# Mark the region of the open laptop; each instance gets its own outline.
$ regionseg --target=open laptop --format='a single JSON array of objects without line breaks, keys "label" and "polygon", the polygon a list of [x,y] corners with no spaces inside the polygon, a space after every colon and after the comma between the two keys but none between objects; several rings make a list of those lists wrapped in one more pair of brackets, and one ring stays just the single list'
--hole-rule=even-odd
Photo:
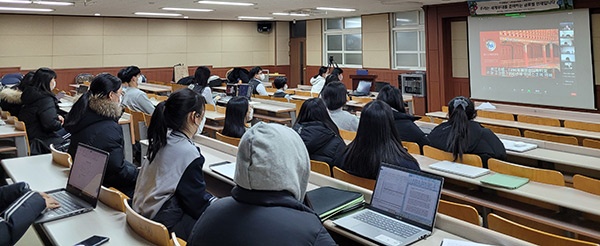
[{"label": "open laptop", "polygon": [[64,218],[91,211],[96,207],[101,185],[103,180],[109,157],[109,153],[87,145],[79,143],[74,161],[71,168],[66,188],[48,191],[46,193],[57,200],[61,206],[56,209],[48,210],[37,219],[36,223],[47,222]]},{"label": "open laptop", "polygon": [[359,81],[359,84],[358,84],[356,89],[353,93],[352,95],[355,96],[365,96],[370,95],[371,83],[372,82],[366,81]]},{"label": "open laptop", "polygon": [[382,163],[379,172],[375,188],[373,192],[370,205],[365,209],[333,221],[336,225],[369,239],[385,245],[407,245],[431,235],[434,224],[444,178],[388,164]]}]

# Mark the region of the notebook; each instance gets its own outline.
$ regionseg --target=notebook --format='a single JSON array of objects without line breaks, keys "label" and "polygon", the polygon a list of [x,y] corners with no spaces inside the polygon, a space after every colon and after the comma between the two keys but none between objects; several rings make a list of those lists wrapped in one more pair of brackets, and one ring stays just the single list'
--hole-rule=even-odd
[{"label": "notebook", "polygon": [[36,223],[47,222],[64,218],[91,211],[96,207],[101,185],[103,180],[109,157],[109,153],[79,142],[76,152],[75,158],[70,171],[66,188],[48,191],[46,193],[57,200],[61,205],[59,208],[45,211],[36,221]]},{"label": "notebook", "polygon": [[480,180],[481,183],[496,186],[505,188],[510,189],[515,189],[520,187],[524,185],[530,181],[526,178],[509,175],[497,173],[494,174],[486,177]]},{"label": "notebook", "polygon": [[338,226],[381,244],[388,245],[409,245],[432,234],[443,181],[442,177],[437,176],[388,164],[382,163],[380,167],[375,188],[373,192],[370,205],[364,209],[333,221]]},{"label": "notebook", "polygon": [[527,143],[518,141],[514,141],[505,139],[501,139],[502,142],[505,148],[505,149],[518,152],[523,152],[534,149],[538,147],[536,144]]},{"label": "notebook", "polygon": [[234,178],[235,170],[235,163],[233,162],[225,161],[223,162],[216,163],[210,165],[209,168],[213,171],[231,180],[235,179]]},{"label": "notebook", "polygon": [[320,217],[321,221],[324,221],[336,214],[346,212],[361,207],[365,201],[364,196],[360,193],[325,186],[306,192],[305,203]]},{"label": "notebook", "polygon": [[430,168],[436,170],[450,173],[471,178],[476,178],[484,175],[490,173],[488,169],[472,166],[464,164],[447,161],[441,161],[436,163],[429,165]]}]

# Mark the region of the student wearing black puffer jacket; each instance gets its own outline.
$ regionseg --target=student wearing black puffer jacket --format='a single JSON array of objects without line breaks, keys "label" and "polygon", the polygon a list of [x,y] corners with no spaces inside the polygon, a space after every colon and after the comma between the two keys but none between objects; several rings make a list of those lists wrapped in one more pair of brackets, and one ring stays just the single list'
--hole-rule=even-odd
[{"label": "student wearing black puffer jacket", "polygon": [[138,173],[138,169],[131,163],[124,159],[124,144],[131,144],[128,140],[124,142],[122,129],[118,123],[123,111],[119,101],[122,94],[121,80],[112,75],[108,74],[101,74],[93,80],[87,93],[81,96],[73,106],[67,117],[65,125],[65,129],[71,133],[71,143],[68,151],[74,159],[79,142],[101,149],[110,153],[106,173],[102,184],[107,187],[114,187],[131,197],[132,197],[136,182]]},{"label": "student wearing black puffer jacket", "polygon": [[21,96],[21,100],[23,104],[18,116],[18,119],[24,122],[27,128],[27,134],[30,142],[36,139],[41,140],[47,148],[50,144],[58,145],[64,141],[62,137],[55,132],[61,131],[64,120],[62,116],[58,115],[58,101],[52,91],[56,86],[56,73],[52,70],[48,68],[40,68],[35,73],[32,79],[30,86],[26,86]]},{"label": "student wearing black puffer jacket", "polygon": [[346,146],[345,143],[339,134],[339,130],[328,114],[327,109],[322,99],[318,98],[311,98],[304,102],[300,110],[298,119],[293,128],[300,136],[306,146],[310,156],[310,159],[313,160],[325,162],[332,166],[335,162],[342,154]]},{"label": "student wearing black puffer jacket", "polygon": [[404,104],[401,92],[398,88],[386,85],[380,91],[376,99],[386,102],[392,109],[395,126],[402,141],[413,142],[417,143],[421,147],[425,145],[429,145],[429,141],[426,135],[413,121],[420,119],[407,113]]},{"label": "student wearing black puffer jacket", "polygon": [[23,91],[26,86],[29,86],[33,77],[34,73],[33,71],[30,71],[22,78],[19,84],[14,86],[10,88],[4,88],[0,93],[0,106],[2,110],[7,111],[14,116],[18,116],[22,105],[21,96]]}]

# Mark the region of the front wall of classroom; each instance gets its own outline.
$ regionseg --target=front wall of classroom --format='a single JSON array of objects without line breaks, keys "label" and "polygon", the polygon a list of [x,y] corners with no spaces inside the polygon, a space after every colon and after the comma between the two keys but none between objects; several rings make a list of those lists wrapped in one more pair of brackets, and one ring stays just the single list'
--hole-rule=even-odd
[{"label": "front wall of classroom", "polygon": [[289,39],[287,22],[276,23],[271,34],[257,33],[255,22],[154,19],[132,18],[81,17],[29,15],[0,15],[0,67],[20,67],[24,70],[46,67],[57,69],[68,68],[120,67],[134,65],[144,68],[170,67],[178,63],[184,63],[189,66],[208,65],[215,67],[250,66],[255,65],[289,65],[289,60],[287,43]]}]

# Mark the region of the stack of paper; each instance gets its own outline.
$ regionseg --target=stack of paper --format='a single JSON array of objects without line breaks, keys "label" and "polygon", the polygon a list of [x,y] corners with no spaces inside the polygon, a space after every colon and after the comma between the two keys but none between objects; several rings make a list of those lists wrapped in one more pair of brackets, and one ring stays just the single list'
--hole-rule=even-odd
[{"label": "stack of paper", "polygon": [[340,212],[346,212],[362,206],[365,201],[364,197],[361,193],[337,189],[332,187],[320,187],[320,188],[307,192],[305,199],[307,203],[320,218],[323,221]]}]

